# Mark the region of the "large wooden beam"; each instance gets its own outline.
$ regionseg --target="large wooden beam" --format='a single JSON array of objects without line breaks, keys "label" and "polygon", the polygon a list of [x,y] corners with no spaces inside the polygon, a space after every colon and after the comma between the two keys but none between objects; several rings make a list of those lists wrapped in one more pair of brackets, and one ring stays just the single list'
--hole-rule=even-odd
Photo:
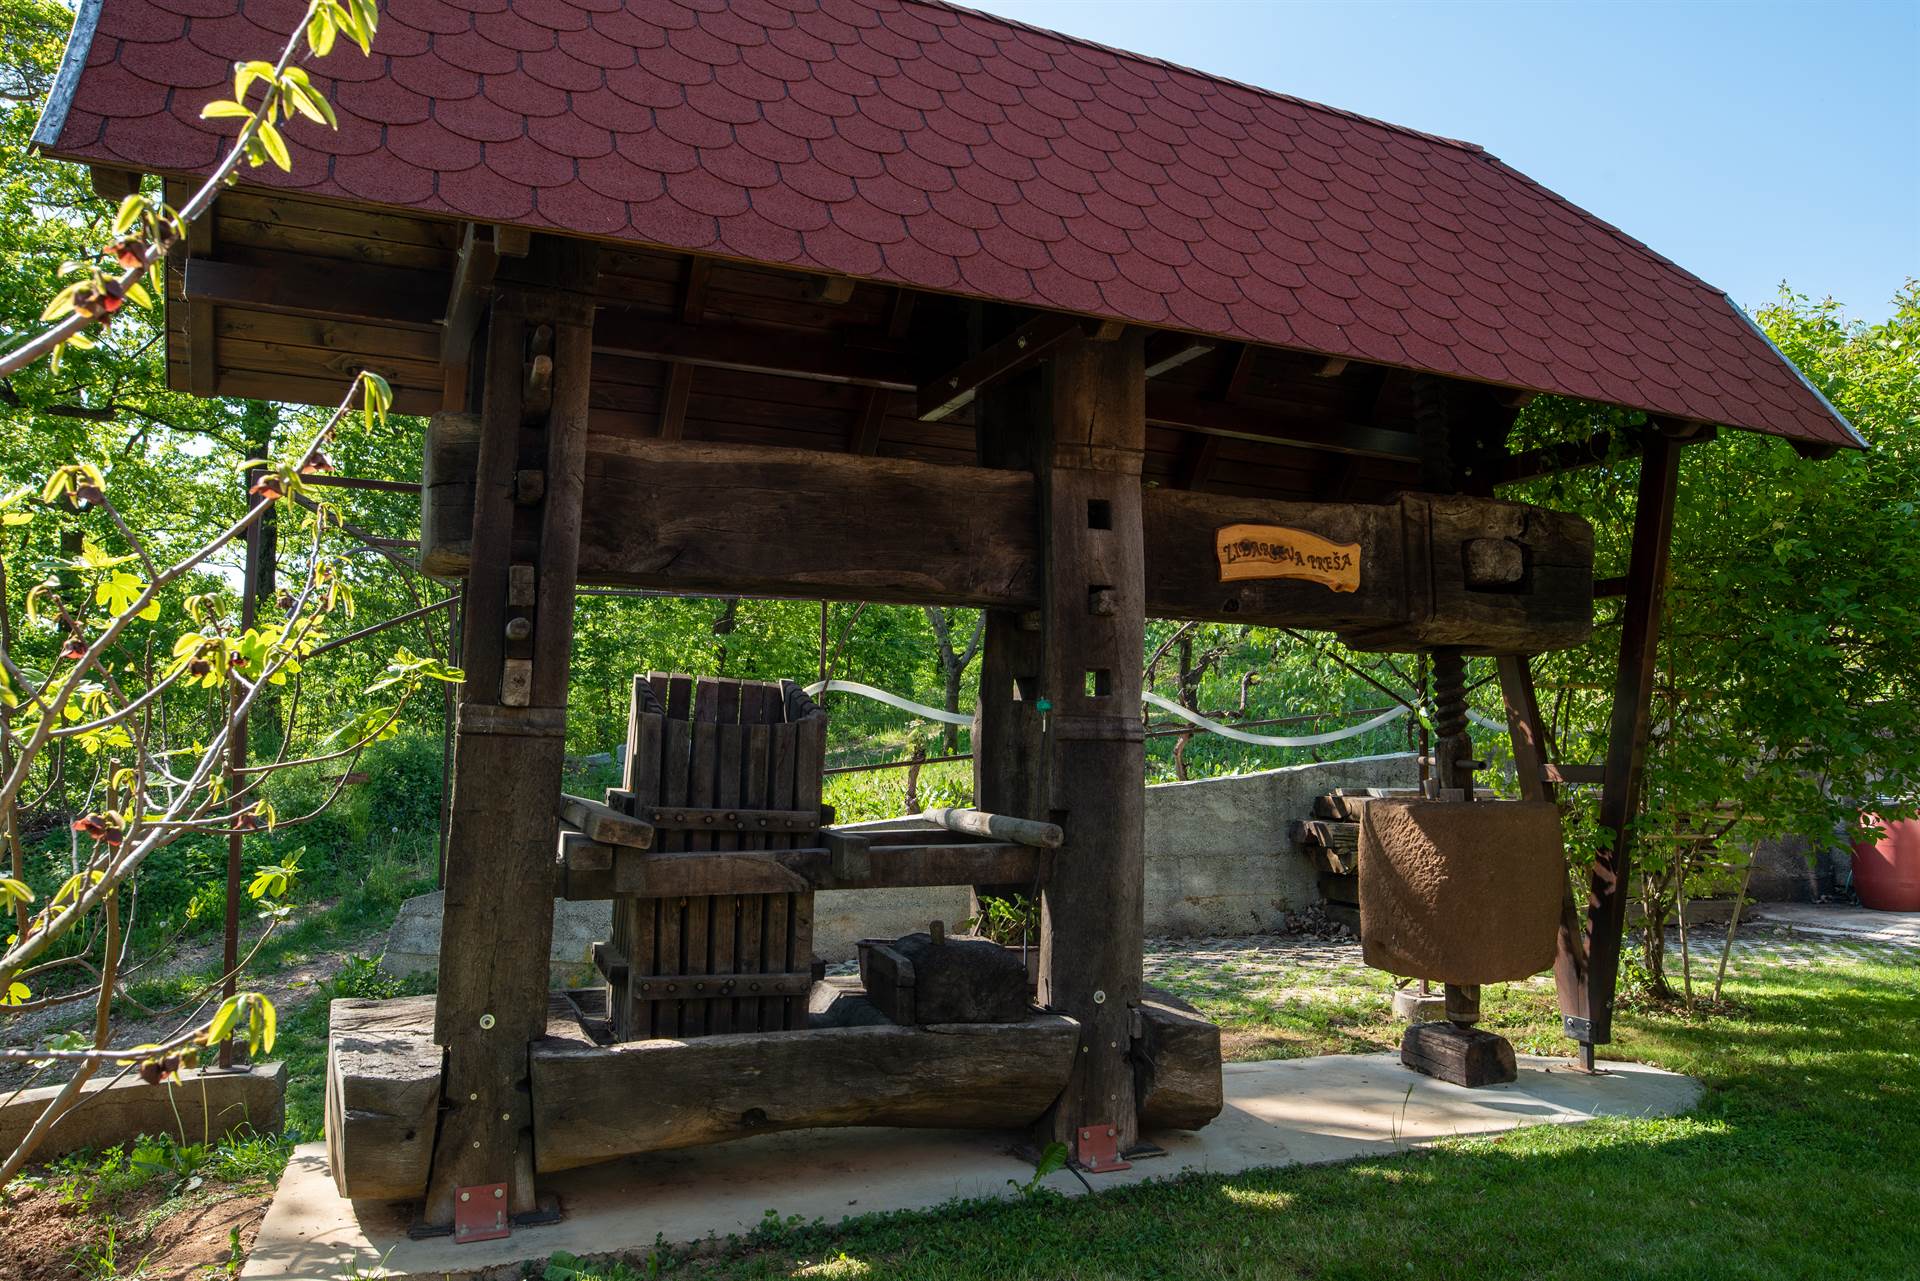
[{"label": "large wooden beam", "polygon": [[1032,1121],[1056,1098],[1072,1067],[1080,1030],[1072,1019],[1048,1013],[1014,1024],[837,1027],[797,1032],[733,1034],[678,1040],[647,1040],[600,1048],[577,1038],[550,1037],[531,1051],[537,1169],[544,1174],[628,1156],[826,1125],[1012,1129]]},{"label": "large wooden beam", "polygon": [[1590,1064],[1593,1046],[1611,1040],[1611,1017],[1630,889],[1632,821],[1638,811],[1650,722],[1650,704],[1656,672],[1658,638],[1664,601],[1681,451],[1685,442],[1664,431],[1650,432],[1643,457],[1633,528],[1620,648],[1599,815],[1606,842],[1596,853],[1590,877],[1587,935],[1587,1027],[1570,1026]]},{"label": "large wooden beam", "polygon": [[190,257],[183,275],[183,295],[188,302],[242,306],[307,315],[427,328],[439,324],[445,315],[448,292],[447,277],[439,273],[355,263],[351,273],[294,263],[263,267]]},{"label": "large wooden beam", "polygon": [[[1020,680],[1037,678],[1034,659],[1012,657],[1039,601],[1038,518],[1033,472],[799,451],[596,436],[590,440],[580,566],[582,582],[672,590],[988,607],[1010,613],[987,623],[988,701],[1014,697]],[[1490,499],[1407,495],[1390,504],[1294,503],[1154,489],[1144,493],[1147,610],[1151,616],[1338,630],[1375,649],[1455,644],[1480,652],[1539,652],[1582,643],[1591,629],[1592,531],[1579,518]],[[466,572],[476,429],[472,417],[443,414],[428,432],[423,495],[423,565],[429,573],[457,578]],[[1217,532],[1242,523],[1301,529],[1360,549],[1361,573],[1356,590],[1340,592],[1300,579],[1220,579]],[[1517,581],[1476,581],[1472,548],[1508,552]],[[1022,817],[1044,816],[983,794],[981,807]]]},{"label": "large wooden beam", "polygon": [[[1141,994],[1144,920],[1144,730],[1140,710],[1147,595],[1140,477],[1145,445],[1144,338],[1136,331],[1114,342],[1068,344],[1044,366],[1044,417],[1030,426],[1042,445],[1038,468],[1043,562],[1040,694],[1051,706],[1044,713],[1048,819],[1064,830],[1041,899],[1040,1000],[1080,1022],[1080,1043],[1068,1084],[1039,1127],[1041,1140],[1065,1142],[1081,1164],[1095,1166],[1092,1148],[1129,1150],[1138,1138],[1137,1088],[1132,1066],[1135,1007]],[[1111,1134],[1112,1147],[1087,1139]]]},{"label": "large wooden beam", "polygon": [[[435,1226],[451,1225],[459,1188],[505,1183],[510,1212],[524,1215],[537,1209],[531,1170],[531,1117],[527,1087],[527,1045],[545,1032],[552,879],[585,469],[594,250],[584,244],[541,239],[496,282],[491,310],[473,486],[471,547],[462,658],[466,674],[458,712],[434,1041],[446,1050],[445,1086],[424,1219]],[[526,431],[528,368],[541,357],[551,360],[547,407]],[[524,464],[533,460],[544,475],[530,489]]]}]

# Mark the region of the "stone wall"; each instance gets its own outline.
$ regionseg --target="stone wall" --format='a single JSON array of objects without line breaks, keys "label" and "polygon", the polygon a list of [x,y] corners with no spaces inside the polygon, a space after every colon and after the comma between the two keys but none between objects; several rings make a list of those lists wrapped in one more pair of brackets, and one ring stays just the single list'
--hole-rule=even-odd
[{"label": "stone wall", "polygon": [[[1320,901],[1315,874],[1304,855],[1288,841],[1288,824],[1308,816],[1313,797],[1340,788],[1414,786],[1418,772],[1413,755],[1399,753],[1148,787],[1146,795],[1146,934],[1150,937],[1224,937],[1281,931],[1286,913]],[[925,928],[934,919],[956,924],[969,914],[969,892],[964,886],[935,888],[820,892],[815,898],[815,952],[827,961],[852,960],[855,940],[864,937],[895,937]],[[382,966],[399,973],[436,968],[441,903],[438,892],[410,900],[394,928]],[[605,938],[610,916],[608,903],[557,903],[552,968],[556,982],[579,981],[594,938]],[[889,820],[855,826],[856,830],[879,831],[911,820]]]}]

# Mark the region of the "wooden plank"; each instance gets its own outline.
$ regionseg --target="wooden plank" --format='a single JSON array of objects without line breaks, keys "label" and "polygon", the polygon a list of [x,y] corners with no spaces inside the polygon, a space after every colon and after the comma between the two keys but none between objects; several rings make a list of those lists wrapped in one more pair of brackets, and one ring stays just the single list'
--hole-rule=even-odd
[{"label": "wooden plank", "polygon": [[284,261],[272,269],[213,260],[189,258],[182,284],[188,303],[226,304],[393,325],[433,326],[441,319],[447,292],[445,278],[435,273],[363,265],[344,273],[335,266]]},{"label": "wooden plank", "polygon": [[[763,904],[763,929],[761,971],[792,968],[792,894],[774,894],[766,897]],[[776,723],[771,728],[768,792],[776,805],[789,806],[795,794],[795,777],[797,730],[791,723]],[[787,1027],[787,1002],[776,998],[767,998],[761,1004],[761,1028],[778,1029]],[[766,838],[769,847],[776,850],[791,848],[793,838],[775,833]]]},{"label": "wooden plank", "polygon": [[800,1128],[857,1125],[975,1128],[1016,1128],[1037,1116],[1057,1096],[1074,1057],[1080,1030],[1071,1019],[1049,1014],[1015,1024],[844,1027],[794,1033],[715,1036],[681,1042],[653,1040],[599,1048],[549,1038],[531,1051],[536,1120],[536,1169],[543,1173],[594,1164],[642,1152],[669,1150]]},{"label": "wooden plank", "polygon": [[[746,735],[742,803],[749,806],[764,806],[768,801],[772,726],[766,721],[770,712],[768,688],[760,684],[744,688],[742,714]],[[767,897],[762,893],[743,894],[740,904],[740,921],[736,935],[736,968],[744,973],[764,969]],[[740,1031],[772,1026],[763,1022],[761,1002],[743,999],[736,1008],[735,1025]],[[738,843],[747,851],[767,850],[767,838],[755,831],[745,834]]]},{"label": "wooden plank", "polygon": [[586,798],[561,793],[557,810],[558,816],[577,829],[594,842],[640,849],[650,848],[655,830],[644,821],[619,812],[604,804]]},{"label": "wooden plank", "polygon": [[775,810],[720,806],[675,806],[655,805],[641,809],[640,816],[660,831],[686,832],[688,841],[705,842],[689,848],[713,848],[714,834],[752,833],[763,836],[810,836],[820,828],[820,809]]},{"label": "wooden plank", "polygon": [[[565,295],[545,289],[495,294],[483,393],[472,541],[477,569],[467,586],[463,662],[466,672],[456,738],[435,1040],[446,1048],[446,1082],[424,1218],[437,1226],[451,1223],[456,1187],[505,1181],[511,1213],[533,1210],[525,1045],[544,1032],[552,913],[549,895],[557,827],[553,806],[560,784],[580,499],[579,460],[584,450],[587,379],[585,335],[580,326],[558,323],[552,402],[544,421],[548,480],[539,510],[518,509],[512,497],[522,441],[525,334],[530,316],[564,321]],[[514,705],[503,675],[512,532],[517,514],[538,525],[536,625],[526,706]],[[591,268],[590,251],[547,240],[540,265],[543,278],[567,283]]]},{"label": "wooden plank", "polygon": [[[723,809],[738,804],[742,781],[745,730],[737,722],[740,694],[738,682],[723,682],[720,712],[723,722],[719,728],[719,745],[715,800]],[[736,948],[738,918],[740,913],[738,896],[730,893],[715,897],[712,940],[713,965],[716,973],[733,973],[738,971]],[[710,1017],[712,1030],[718,1034],[733,1031],[736,1002],[731,999],[714,1007]],[[734,719],[730,724],[726,719],[730,712]]]}]

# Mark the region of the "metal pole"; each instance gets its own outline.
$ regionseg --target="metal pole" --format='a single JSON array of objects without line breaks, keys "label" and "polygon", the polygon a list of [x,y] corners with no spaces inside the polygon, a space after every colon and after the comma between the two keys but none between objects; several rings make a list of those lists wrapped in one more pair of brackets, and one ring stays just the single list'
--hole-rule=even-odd
[{"label": "metal pole", "polygon": [[[225,913],[223,931],[223,998],[231,998],[237,993],[239,910],[243,875],[242,860],[243,837],[238,829],[242,808],[237,801],[232,804],[227,844]],[[246,530],[240,626],[242,633],[254,626],[257,617],[259,576],[262,565],[263,536],[262,521],[257,519]],[[241,772],[248,760],[248,716],[243,712],[234,717],[228,743],[226,782],[230,798],[238,795]],[[221,1042],[217,1064],[222,1068],[233,1067],[233,1041],[231,1035]],[[238,690],[230,676],[228,684],[230,695]],[[249,472],[247,484],[258,472]]]}]

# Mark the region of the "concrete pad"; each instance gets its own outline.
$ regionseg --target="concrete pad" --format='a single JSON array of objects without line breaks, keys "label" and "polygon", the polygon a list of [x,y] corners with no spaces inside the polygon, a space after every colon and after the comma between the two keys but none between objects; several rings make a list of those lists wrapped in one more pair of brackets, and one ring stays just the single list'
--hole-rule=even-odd
[{"label": "concrete pad", "polygon": [[[274,1061],[243,1070],[183,1069],[178,1082],[151,1086],[135,1074],[103,1073],[83,1086],[80,1101],[57,1121],[35,1149],[36,1161],[73,1151],[111,1147],[143,1135],[169,1134],[185,1143],[200,1143],[248,1127],[260,1134],[277,1134],[284,1126],[285,1065]],[[0,1104],[0,1151],[12,1151],[62,1087],[50,1086],[23,1091]]]},{"label": "concrete pad", "polygon": [[1840,905],[1769,903],[1757,907],[1753,917],[1768,924],[1784,925],[1795,931],[1838,938],[1894,944],[1920,949],[1920,912],[1890,912]]},{"label": "concrete pad", "polygon": [[[334,1192],[321,1143],[300,1147],[287,1169],[242,1276],[253,1281],[333,1281],[352,1261],[368,1267],[381,1259],[391,1278],[461,1277],[566,1251],[583,1257],[645,1251],[659,1241],[684,1243],[748,1233],[768,1211],[830,1222],[876,1212],[934,1207],[959,1198],[1006,1197],[1031,1175],[1031,1165],[1010,1155],[1013,1135],[943,1131],[817,1130],[769,1136],[716,1147],[661,1153],[545,1178],[541,1188],[558,1194],[566,1213],[562,1223],[518,1230],[508,1239],[455,1246],[449,1236],[415,1242],[405,1236],[411,1206],[344,1202]],[[1395,1054],[1375,1054],[1226,1065],[1226,1109],[1205,1131],[1156,1136],[1169,1155],[1088,1180],[1099,1190],[1191,1172],[1235,1173],[1252,1168],[1330,1162],[1399,1151],[1440,1138],[1489,1133],[1536,1123],[1575,1123],[1606,1115],[1671,1115],[1695,1106],[1702,1087],[1693,1079],[1637,1064],[1611,1064],[1597,1077],[1573,1071],[1566,1062],[1523,1055],[1514,1084],[1468,1091],[1401,1067]],[[1084,1194],[1079,1178],[1063,1170],[1046,1182],[1065,1195]]]}]

